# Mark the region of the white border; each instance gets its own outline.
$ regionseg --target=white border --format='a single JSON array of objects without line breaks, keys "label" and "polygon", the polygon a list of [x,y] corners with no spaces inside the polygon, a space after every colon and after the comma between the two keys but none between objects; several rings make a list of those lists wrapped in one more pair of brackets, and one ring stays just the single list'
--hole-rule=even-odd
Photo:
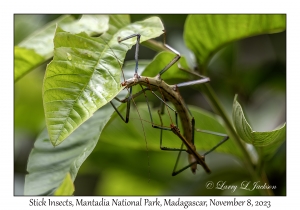
[{"label": "white border", "polygon": [[[189,14],[206,13],[287,13],[287,19],[287,122],[287,135],[288,139],[287,144],[287,196],[279,197],[248,197],[253,200],[265,200],[267,199],[272,201],[272,208],[285,208],[291,205],[296,205],[298,198],[299,181],[295,178],[299,173],[299,163],[298,159],[299,149],[298,143],[300,138],[297,132],[299,129],[299,125],[296,120],[299,112],[298,92],[299,76],[299,13],[296,1],[260,1],[255,0],[249,1],[221,1],[195,1],[184,0],[184,2],[176,1],[160,1],[154,0],[146,2],[141,0],[129,1],[87,1],[83,2],[75,1],[35,1],[30,0],[26,1],[7,1],[5,6],[2,1],[0,9],[1,11],[1,59],[2,63],[1,86],[0,90],[2,99],[0,112],[1,120],[1,162],[0,195],[1,199],[0,204],[1,207],[16,207],[29,208],[29,201],[30,197],[13,197],[13,105],[13,18],[13,14],[18,13],[84,13],[147,13],[151,14],[158,13],[185,13]],[[215,198],[219,200],[232,200],[233,197],[184,197],[191,200],[200,199],[208,200],[211,198]],[[237,199],[244,200],[249,199],[246,197],[237,197]],[[64,197],[56,198],[52,197],[52,199],[67,199]],[[72,207],[76,209],[82,209],[82,207]],[[90,197],[83,197],[82,198],[87,199]],[[158,197],[162,199],[166,197]],[[153,199],[156,197],[149,197]]]}]

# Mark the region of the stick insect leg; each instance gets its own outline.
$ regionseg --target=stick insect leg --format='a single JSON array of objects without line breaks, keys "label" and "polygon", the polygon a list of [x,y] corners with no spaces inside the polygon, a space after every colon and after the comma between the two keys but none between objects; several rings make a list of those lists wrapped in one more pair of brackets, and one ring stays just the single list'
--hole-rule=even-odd
[{"label": "stick insect leg", "polygon": [[[110,102],[113,107],[117,113],[125,123],[128,123],[129,121],[130,107],[131,101],[134,97],[132,95],[132,87],[130,87],[129,92],[129,96],[126,98],[122,100],[117,99],[119,98],[114,98],[120,102],[124,103],[127,102],[126,114],[125,118],[123,117],[119,111],[111,101]],[[122,38],[118,37],[118,41],[119,43],[128,39],[135,37],[137,37],[136,45],[135,58],[136,65],[135,66],[135,75],[137,75],[138,67],[138,56],[139,50],[140,38],[140,34],[133,34],[131,35],[121,39]],[[134,94],[136,95],[135,97],[140,94]]]},{"label": "stick insect leg", "polygon": [[[179,151],[175,164],[173,169],[172,176],[174,176],[185,170],[194,164],[196,163],[194,163],[190,164],[183,168],[177,171],[176,170],[179,160],[180,156],[182,151],[188,151],[185,149],[183,149],[183,145],[184,145],[182,142],[181,147],[182,148],[170,148],[162,146],[162,141],[163,137],[162,135],[163,129],[161,129],[160,138],[160,146],[161,150],[170,151]],[[162,109],[163,111],[164,103],[162,103],[161,106],[161,110],[159,110],[158,111],[159,116],[161,124],[162,127],[163,125],[163,124],[161,116],[161,111]]]},{"label": "stick insect leg", "polygon": [[[229,137],[228,135],[216,132],[205,130],[196,129],[197,132],[201,132],[210,134],[224,137],[222,140],[211,149],[205,153],[204,152],[203,157],[215,150],[218,147],[229,139]],[[197,80],[181,83],[176,85],[176,87],[180,87],[193,85],[198,84],[205,83],[210,81],[209,78],[201,75],[196,74],[196,76],[200,77],[204,77],[204,78]],[[195,122],[193,116],[192,119],[193,135],[193,139],[192,140],[194,145],[194,135],[195,127],[194,129]],[[186,105],[184,104],[189,111],[189,112],[192,117],[192,115],[190,111]]]},{"label": "stick insect leg", "polygon": [[[204,83],[209,82],[210,80],[209,78],[187,70],[181,67],[180,63],[177,64],[179,69],[197,76],[200,77],[201,77],[201,79],[177,84],[176,86],[179,87],[187,86]],[[172,52],[176,54],[176,56],[160,71],[157,76],[157,77],[161,78],[159,77],[165,72],[181,58],[181,56],[179,52],[178,52],[174,49],[168,45],[166,43],[166,33],[164,33],[164,46],[167,48]]]},{"label": "stick insect leg", "polygon": [[[160,135],[160,148],[161,150],[170,151],[188,151],[182,147],[182,145],[180,149],[176,148],[172,148],[164,147],[162,144],[163,135],[162,134],[163,130],[167,130],[170,131],[172,130],[168,127],[164,127],[163,124],[161,116],[163,114],[164,106],[167,105],[170,109],[174,111],[175,113],[176,127],[178,123],[178,116],[176,110],[175,110],[171,107],[154,92],[150,89],[149,88],[145,88],[145,90],[141,85],[142,91],[140,92],[143,92],[146,100],[146,102],[150,116],[150,118],[152,125],[153,128],[157,128],[161,130]],[[146,90],[151,90],[151,91],[161,102],[161,109],[159,110],[158,111],[159,118],[161,123],[160,126],[155,125],[153,121],[153,120],[149,103],[146,93]]]},{"label": "stick insect leg", "polygon": [[[193,162],[184,167],[179,170],[176,171],[177,166],[180,158],[181,152],[182,151],[180,151],[177,158],[173,171],[172,176],[175,176],[180,173],[189,168],[195,164],[199,163],[196,161]],[[189,109],[187,108],[189,112],[192,117],[192,143],[194,146],[194,131],[195,121]],[[182,145],[181,147],[183,147],[183,142]],[[185,103],[184,106],[186,106]]]},{"label": "stick insect leg", "polygon": [[[174,148],[164,147],[162,144],[163,134],[162,136],[163,132],[164,129],[161,129],[160,136],[160,148],[161,150],[170,151],[188,151],[185,149],[183,149],[182,145],[181,148]],[[158,109],[158,113],[161,124],[161,127],[163,127],[163,124],[161,116],[161,110],[159,110]],[[163,102],[161,105],[161,109],[162,109],[163,105],[164,106]]]},{"label": "stick insect leg", "polygon": [[223,139],[212,148],[208,151],[203,154],[203,156],[205,156],[212,152],[213,151],[228,140],[229,138],[229,136],[225,134],[211,131],[198,129],[194,129],[198,132],[200,132],[214,135],[224,137]]},{"label": "stick insect leg", "polygon": [[[122,103],[127,103],[126,112],[125,119],[119,111],[115,106],[111,100],[110,103],[117,113],[125,123],[128,123],[129,121],[130,107],[131,101],[133,97],[132,96],[132,87],[130,87],[129,92],[129,96],[123,100],[123,101],[127,101]],[[117,97],[116,100],[118,100],[119,102],[123,102],[122,101],[121,99],[120,101]]]},{"label": "stick insect leg", "polygon": [[[213,151],[218,147],[229,139],[229,136],[225,134],[215,132],[204,130],[196,129],[196,131],[206,133],[215,135],[225,137],[222,140],[211,149],[202,155],[202,156],[204,160],[205,156]],[[195,161],[186,166],[181,169],[177,171],[176,170],[176,169],[179,159],[181,151],[180,151],[177,158],[176,163],[173,170],[172,176],[175,176],[188,168],[192,166],[192,165],[197,163],[197,161]]]},{"label": "stick insect leg", "polygon": [[[181,150],[178,154],[174,168],[172,174],[172,176],[175,176],[187,169],[191,167],[193,165],[197,163],[197,161],[191,163],[184,167],[179,170],[176,171],[177,166],[180,158],[181,152]],[[181,147],[182,149],[183,147],[183,142]]]},{"label": "stick insect leg", "polygon": [[[216,132],[208,131],[206,130],[194,129],[195,122],[193,117],[192,122],[193,131],[201,132],[210,134],[224,137],[221,141],[208,151],[206,152],[202,155],[204,161],[206,155],[207,155],[213,151],[228,140],[229,138],[229,136],[228,135]],[[197,161],[195,161],[186,166],[181,169],[177,171],[176,170],[176,169],[179,159],[181,151],[180,151],[177,158],[175,166],[173,171],[172,176],[174,176],[180,173],[193,165],[197,163]],[[193,135],[193,142],[194,140],[194,133]]]},{"label": "stick insect leg", "polygon": [[166,43],[166,33],[164,33],[164,46],[172,52],[176,54],[176,55],[162,70],[158,73],[157,77],[161,78],[159,77],[165,72],[181,58],[181,56],[179,52],[178,52],[174,49],[168,45]]},{"label": "stick insect leg", "polygon": [[124,38],[123,37],[121,40],[119,36],[118,41],[119,43],[128,39],[135,37],[137,37],[136,45],[135,56],[135,60],[136,64],[135,69],[135,74],[137,74],[138,68],[138,56],[139,50],[140,40],[140,36],[142,35],[138,34],[133,34]]},{"label": "stick insect leg", "polygon": [[111,100],[110,102],[111,104],[117,113],[125,123],[128,123],[129,122],[130,106],[131,100],[132,100],[142,94],[144,94],[144,90],[142,90],[132,95],[132,87],[130,87],[129,92],[129,96],[123,99],[122,100],[116,97],[114,99],[122,103],[127,103],[126,113],[125,118],[123,117],[119,111],[112,102]]},{"label": "stick insect leg", "polygon": [[[145,98],[149,113],[151,122],[153,128],[159,128],[157,129],[167,130],[171,131],[171,128],[167,127],[162,126],[164,125],[159,126],[154,124],[152,116],[150,107],[148,99],[146,92],[146,90],[150,90],[152,94],[153,94],[160,100],[162,104],[167,105],[173,112],[174,110],[175,115],[176,127],[178,123],[178,118],[177,111],[171,107],[162,99],[152,90],[149,88],[143,88],[141,85],[142,90],[144,93]],[[160,114],[163,112],[158,113]],[[162,110],[164,109],[162,108],[161,108]]]},{"label": "stick insect leg", "polygon": [[[179,151],[178,156],[176,160],[172,175],[173,176],[174,176],[185,170],[193,165],[198,163],[197,161],[193,162],[188,165],[177,171],[176,170],[180,157],[182,151],[184,151],[188,152],[188,150],[187,149],[183,149],[183,142],[180,149],[176,148],[172,148],[164,147],[162,145],[162,138],[163,138],[162,134],[163,130],[170,130],[168,129],[161,129],[160,138],[160,146],[161,150],[174,151]],[[153,94],[157,96],[161,101],[161,110],[158,111],[159,116],[162,128],[163,124],[161,116],[161,111],[165,105],[168,105],[165,101],[161,99],[153,92]],[[195,122],[193,117],[192,120],[192,128],[193,132],[192,137],[192,144],[194,144],[194,128]],[[205,171],[210,171],[205,164],[200,164],[207,170]],[[175,110],[168,106],[170,108],[176,113],[175,118],[176,116],[176,125],[177,123],[177,113]],[[204,156],[202,156],[203,158],[204,161]],[[177,125],[176,126],[177,128]]]}]

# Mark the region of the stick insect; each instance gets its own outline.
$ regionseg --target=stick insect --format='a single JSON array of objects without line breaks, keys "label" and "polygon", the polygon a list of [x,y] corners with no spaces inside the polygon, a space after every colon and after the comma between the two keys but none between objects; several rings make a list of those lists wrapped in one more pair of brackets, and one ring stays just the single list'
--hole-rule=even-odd
[{"label": "stick insect", "polygon": [[[164,35],[164,46],[176,55],[155,77],[147,77],[138,75],[138,56],[141,34],[133,34],[124,38],[119,38],[118,41],[120,43],[128,39],[137,37],[135,55],[135,72],[133,77],[120,84],[129,91],[128,97],[122,100],[115,98],[118,102],[127,103],[125,119],[112,102],[110,102],[117,113],[125,123],[129,123],[130,107],[131,101],[136,97],[142,94],[145,96],[152,126],[154,128],[160,129],[160,149],[167,151],[179,151],[172,175],[175,176],[190,167],[193,173],[195,173],[197,169],[197,164],[201,165],[207,173],[211,172],[205,161],[205,156],[213,151],[218,147],[229,139],[227,135],[215,132],[197,129],[197,131],[224,137],[218,144],[202,155],[197,152],[194,144],[195,120],[180,94],[179,87],[187,86],[205,83],[211,80],[207,77],[200,75],[201,79],[172,85],[168,85],[161,77],[164,72],[165,72],[178,61],[181,57],[179,53],[168,45],[166,44],[165,37],[165,32]],[[161,125],[154,124],[148,99],[145,91],[149,91],[161,101],[161,110],[158,111]],[[181,148],[170,148],[162,146],[162,133],[164,130],[173,132],[182,142]],[[175,125],[171,119],[170,127],[163,126],[161,114],[163,114],[164,106],[171,110],[175,113]],[[181,169],[177,170],[177,165],[182,151],[188,152],[188,158],[189,164]],[[142,90],[132,95],[132,87],[139,84]],[[178,114],[184,131],[182,135],[178,126]],[[170,101],[176,109],[173,109],[166,101]],[[157,94],[154,92],[160,92],[161,97]],[[185,144],[186,149],[182,148]]]}]

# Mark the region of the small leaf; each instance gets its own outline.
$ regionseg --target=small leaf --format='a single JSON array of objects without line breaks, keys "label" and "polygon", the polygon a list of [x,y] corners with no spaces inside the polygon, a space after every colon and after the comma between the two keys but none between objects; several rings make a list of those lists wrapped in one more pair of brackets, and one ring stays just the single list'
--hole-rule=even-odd
[{"label": "small leaf", "polygon": [[222,47],[228,43],[234,41],[248,37],[262,34],[275,33],[285,30],[286,26],[286,15],[259,15],[255,14],[251,15],[222,15],[189,15],[185,24],[184,35],[184,39],[188,48],[192,50],[196,56],[198,63],[202,66],[206,66],[208,63],[210,58]]},{"label": "small leaf", "polygon": [[285,140],[286,124],[285,124],[279,128],[272,131],[263,132],[259,132],[253,131],[246,119],[245,119],[241,105],[238,103],[237,98],[237,94],[234,99],[233,106],[233,123],[235,127],[237,133],[240,137],[242,139],[247,143],[251,144],[255,146],[262,147],[277,143],[281,143]]},{"label": "small leaf", "polygon": [[109,29],[100,37],[94,38],[89,36],[85,33],[73,34],[67,32],[58,27],[54,39],[55,48],[53,61],[48,65],[45,76],[44,82],[43,99],[47,126],[50,138],[53,145],[58,145],[80,125],[92,116],[94,112],[114,98],[123,88],[120,84],[121,70],[126,53],[136,42],[135,38],[129,39],[121,43],[118,42],[118,37],[125,37],[137,33],[141,33],[141,42],[158,36],[163,33],[163,26],[159,18],[153,17],[143,21],[136,22],[131,24],[123,16],[118,15],[114,16],[110,16]]},{"label": "small leaf", "polygon": [[55,192],[54,195],[58,196],[62,196],[73,195],[73,194],[75,190],[72,178],[71,177],[70,173],[67,173],[67,174],[61,185],[59,187]]}]

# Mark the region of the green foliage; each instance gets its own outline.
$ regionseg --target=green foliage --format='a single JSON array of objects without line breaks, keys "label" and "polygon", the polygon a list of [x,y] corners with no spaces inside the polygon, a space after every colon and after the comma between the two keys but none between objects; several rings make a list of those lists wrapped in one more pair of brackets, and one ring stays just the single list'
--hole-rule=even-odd
[{"label": "green foliage", "polygon": [[[159,148],[160,130],[151,128],[149,112],[141,94],[130,107],[135,110],[130,112],[130,122],[125,124],[110,105],[105,105],[116,96],[122,100],[128,92],[121,87],[122,77],[121,69],[127,52],[137,42],[135,37],[118,44],[118,37],[124,37],[136,33],[141,33],[141,42],[160,36],[164,28],[159,17],[153,17],[142,21],[131,23],[128,15],[84,15],[79,20],[71,16],[62,16],[35,33],[15,47],[15,81],[53,56],[53,60],[47,66],[43,86],[43,101],[47,128],[38,137],[30,154],[27,167],[28,174],[25,180],[25,195],[71,195],[74,191],[73,184],[78,173],[102,175],[104,181],[96,187],[96,193],[111,195],[130,195],[197,194],[206,195],[210,193],[202,187],[207,180],[220,180],[226,177],[228,184],[249,178],[249,168],[239,165],[248,161],[245,148],[236,142],[241,140],[254,145],[259,154],[259,165],[268,158],[272,158],[285,139],[285,124],[279,129],[267,132],[254,132],[246,120],[241,107],[235,98],[232,112],[235,131],[220,104],[210,92],[206,92],[210,101],[220,113],[221,118],[196,106],[189,106],[196,121],[196,128],[230,134],[230,140],[215,150],[217,153],[234,159],[238,166],[230,168],[231,175],[222,167],[218,158],[213,162],[214,154],[210,154],[207,162],[214,174],[211,178],[207,177],[199,164],[196,178],[187,170],[184,176],[170,177],[176,157],[176,153],[164,153]],[[256,35],[281,31],[285,29],[285,15],[189,15],[185,23],[184,36],[186,44],[193,52],[200,66],[206,68],[210,58],[224,46],[234,41]],[[161,52],[151,62],[147,60],[139,60],[139,74],[154,76],[176,56],[171,52]],[[208,151],[223,138],[197,132],[194,137],[197,150]],[[182,71],[175,64],[161,78],[174,85],[178,81],[188,81],[194,78],[186,71]],[[180,148],[181,141],[171,132],[163,131],[163,146]],[[130,61],[124,67],[125,78],[132,78],[136,62]],[[155,123],[159,124],[157,108],[153,107],[151,112]],[[164,126],[168,127],[170,123],[169,115],[165,113],[163,117]],[[186,61],[183,56],[179,62],[184,69],[189,69]],[[147,92],[150,101],[154,105],[159,103]],[[181,159],[180,166],[187,165],[187,159]],[[126,105],[121,105],[120,110],[124,116]],[[221,192],[211,190],[213,196]],[[152,183],[147,183],[147,172]],[[140,91],[139,87],[134,87],[134,92]],[[121,104],[113,100],[117,107]],[[261,176],[258,170],[256,178]],[[142,155],[146,158],[140,161]],[[256,190],[253,194],[259,194]],[[232,195],[231,191],[226,193]]]},{"label": "green foliage", "polygon": [[53,38],[55,31],[55,29],[58,25],[69,32],[78,33],[82,31],[90,35],[98,34],[103,32],[108,26],[108,16],[98,15],[83,15],[81,19],[77,21],[74,16],[70,15],[65,15],[51,22],[25,39],[15,47],[15,59],[14,80],[16,81],[39,65],[51,58],[53,55]]},{"label": "green foliage", "polygon": [[[177,152],[164,152],[159,148],[160,134],[160,130],[151,128],[149,113],[146,103],[143,102],[137,103],[138,110],[132,109],[129,123],[125,124],[115,112],[107,124],[96,147],[89,160],[89,166],[82,169],[84,173],[99,173],[103,174],[104,179],[98,190],[100,194],[109,195],[163,195],[168,187],[177,188],[177,193],[187,195],[194,192],[192,188],[185,189],[185,185],[188,181],[190,187],[193,182],[200,182],[199,179],[206,175],[200,164],[195,176],[189,169],[185,171],[183,176],[178,176],[170,178],[175,162],[177,156]],[[191,111],[196,120],[195,128],[224,133],[225,130],[221,123],[217,120],[216,116],[202,109],[193,106],[189,106]],[[195,132],[195,144],[198,151],[207,151],[223,139],[222,137],[199,132]],[[235,145],[233,141],[227,141],[223,146],[216,149],[217,153],[231,155],[242,159],[242,153]],[[163,146],[174,148],[180,148],[182,142],[170,131],[163,131]],[[188,164],[188,158],[186,154],[182,154],[178,168],[181,168]],[[160,123],[157,112],[158,108],[152,108],[151,111],[155,125]],[[169,117],[167,113],[162,116],[164,125],[169,128]],[[217,170],[211,162],[210,167],[214,174]],[[127,105],[121,105],[119,109],[124,111]],[[213,155],[208,155],[207,159],[211,159]],[[172,194],[172,192],[167,192],[167,194]],[[149,91],[146,95],[150,96]],[[172,117],[175,114],[171,113]]]},{"label": "green foliage", "polygon": [[248,37],[268,33],[274,33],[285,30],[286,24],[286,15],[223,15],[190,15],[187,19],[185,24],[184,37],[187,47],[193,51],[197,59],[199,65],[204,66],[208,64],[210,58],[219,50],[227,44],[234,41]]},{"label": "green foliage", "polygon": [[69,195],[73,195],[73,194],[75,190],[73,182],[69,173],[68,172],[64,180],[57,190],[55,191],[54,195],[58,196],[62,195],[64,196]]},{"label": "green foliage", "polygon": [[[94,115],[71,134],[61,145],[54,147],[52,145],[46,128],[40,135],[39,135],[29,156],[27,171],[30,173],[26,176],[25,183],[25,188],[24,195],[51,195],[61,186],[64,179],[69,173],[73,181],[74,181],[81,166],[94,149],[97,143],[102,131],[114,110],[111,105],[106,105],[98,111],[94,113]],[[124,67],[125,76],[129,70],[132,70],[133,63],[130,63]],[[145,65],[142,60],[140,63],[140,70],[142,71]],[[118,96],[123,98],[125,92],[121,92]]]},{"label": "green foliage", "polygon": [[247,143],[251,144],[257,147],[268,147],[266,151],[264,151],[264,156],[269,156],[274,155],[278,148],[286,139],[286,124],[283,125],[279,128],[272,131],[261,132],[253,131],[251,127],[247,121],[245,117],[241,106],[238,102],[237,99],[237,94],[234,99],[233,106],[232,116],[234,125],[237,133],[240,137],[243,140]]},{"label": "green foliage", "polygon": [[110,101],[123,89],[120,85],[121,69],[126,53],[136,41],[132,40],[126,41],[119,44],[118,37],[124,37],[136,33],[140,33],[142,37],[141,41],[153,38],[160,35],[163,29],[161,22],[158,18],[151,18],[144,21],[129,24],[129,18],[121,16],[111,16],[108,31],[99,37],[94,38],[89,36],[84,32],[77,34],[73,34],[66,32],[58,27],[54,37],[54,57],[52,62],[48,65],[45,76],[44,83],[43,97],[46,121],[50,139],[53,145],[58,145],[80,125],[92,116],[95,111]]},{"label": "green foliage", "polygon": [[37,139],[29,157],[27,169],[29,173],[26,177],[25,182],[25,188],[24,195],[49,195],[53,194],[63,181],[68,173],[70,174],[73,182],[81,165],[93,150],[98,141],[100,135],[103,128],[109,119],[114,110],[110,106],[102,107],[103,110],[95,113],[94,116],[81,126],[59,146],[53,147],[50,141],[47,129],[45,129]]},{"label": "green foliage", "polygon": [[27,49],[22,47],[16,46],[15,45],[14,54],[14,64],[15,68],[14,77],[15,81],[16,81],[24,75],[30,70],[36,67],[46,60],[41,55],[36,53],[33,49]]}]

